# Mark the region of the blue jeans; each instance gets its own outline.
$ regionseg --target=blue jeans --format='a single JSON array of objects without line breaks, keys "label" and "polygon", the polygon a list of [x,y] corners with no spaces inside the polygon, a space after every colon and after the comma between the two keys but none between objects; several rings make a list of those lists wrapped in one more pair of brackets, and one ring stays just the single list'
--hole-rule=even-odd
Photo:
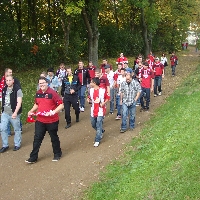
[{"label": "blue jeans", "polygon": [[162,75],[160,76],[155,76],[154,81],[154,94],[157,94],[157,89],[158,87],[158,92],[161,92],[161,85],[162,79]]},{"label": "blue jeans", "polygon": [[[9,121],[7,129],[8,136],[11,136],[11,123]],[[20,119],[20,124],[21,130],[22,132],[22,123]]]},{"label": "blue jeans", "polygon": [[[150,96],[150,88],[142,88],[140,100],[141,104],[141,107],[144,108],[146,107],[147,109],[149,108]],[[144,104],[144,98],[146,102],[146,106]]]},{"label": "blue jeans", "polygon": [[90,117],[92,127],[96,130],[96,133],[95,142],[100,142],[102,138],[103,132],[102,134],[102,129],[104,116],[100,116],[96,117]]},{"label": "blue jeans", "polygon": [[176,75],[175,74],[176,65],[173,65],[171,66],[172,70],[172,75]]},{"label": "blue jeans", "polygon": [[112,112],[113,114],[114,110],[114,103],[115,89],[114,88],[110,88],[110,114]]},{"label": "blue jeans", "polygon": [[116,102],[117,106],[117,116],[121,116],[121,109],[122,105],[120,105],[120,95],[116,95],[116,100],[117,104]]},{"label": "blue jeans", "polygon": [[78,95],[80,100],[80,107],[86,108],[85,107],[85,94],[87,86],[85,85],[81,85],[81,87],[78,91]]},{"label": "blue jeans", "polygon": [[21,132],[20,119],[20,115],[16,115],[18,116],[14,119],[12,119],[11,115],[5,114],[7,113],[2,113],[1,118],[1,135],[3,146],[3,147],[7,147],[9,146],[8,141],[8,131],[7,133],[8,128],[8,124],[11,123],[14,129],[15,134],[14,137],[14,145],[18,147],[22,146],[21,145],[21,134],[22,130]]},{"label": "blue jeans", "polygon": [[129,125],[130,129],[133,129],[135,126],[135,120],[136,106],[136,102],[134,101],[132,105],[128,106],[127,105],[123,103],[122,106],[122,117],[121,130],[126,130],[127,128],[127,118],[129,114]]}]

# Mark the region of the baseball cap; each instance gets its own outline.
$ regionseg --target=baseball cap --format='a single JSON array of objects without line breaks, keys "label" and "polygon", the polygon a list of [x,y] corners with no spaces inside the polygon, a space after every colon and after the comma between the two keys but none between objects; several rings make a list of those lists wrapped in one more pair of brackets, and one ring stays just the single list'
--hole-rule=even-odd
[{"label": "baseball cap", "polygon": [[126,68],[126,72],[131,74],[133,71],[131,68]]}]

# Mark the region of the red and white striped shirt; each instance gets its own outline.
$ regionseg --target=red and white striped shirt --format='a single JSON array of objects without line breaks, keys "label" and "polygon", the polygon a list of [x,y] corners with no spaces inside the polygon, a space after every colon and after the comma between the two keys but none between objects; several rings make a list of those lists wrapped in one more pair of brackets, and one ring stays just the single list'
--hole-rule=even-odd
[{"label": "red and white striped shirt", "polygon": [[90,98],[92,102],[91,109],[91,117],[105,116],[106,112],[106,108],[105,104],[102,108],[100,105],[101,102],[105,102],[107,98],[108,100],[109,98],[109,96],[107,94],[105,89],[101,88],[97,89],[91,88],[90,91],[90,95],[89,99]]}]

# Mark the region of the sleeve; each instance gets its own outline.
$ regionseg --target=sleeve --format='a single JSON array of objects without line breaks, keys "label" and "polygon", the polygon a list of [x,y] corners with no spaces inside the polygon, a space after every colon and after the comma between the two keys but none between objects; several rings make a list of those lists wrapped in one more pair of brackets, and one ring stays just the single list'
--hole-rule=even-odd
[{"label": "sleeve", "polygon": [[53,95],[53,99],[57,106],[58,106],[64,102],[62,100],[58,93],[54,91]]},{"label": "sleeve", "polygon": [[86,73],[87,83],[90,84],[91,80],[90,74],[88,69],[86,69]]},{"label": "sleeve", "polygon": [[61,96],[64,97],[65,85],[64,80],[62,80],[61,92]]},{"label": "sleeve", "polygon": [[109,81],[107,77],[105,77],[105,81],[106,87],[109,86],[110,86],[110,85]]},{"label": "sleeve", "polygon": [[23,97],[23,94],[21,89],[20,88],[17,92],[17,97]]}]

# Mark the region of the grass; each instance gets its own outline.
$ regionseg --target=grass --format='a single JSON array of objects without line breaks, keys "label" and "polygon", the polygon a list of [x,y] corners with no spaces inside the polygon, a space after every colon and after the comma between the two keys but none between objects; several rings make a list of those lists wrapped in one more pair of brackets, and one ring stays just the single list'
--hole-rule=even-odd
[{"label": "grass", "polygon": [[156,115],[148,122],[143,130],[138,137],[133,139],[131,143],[127,146],[127,150],[124,155],[119,161],[115,161],[107,167],[105,172],[101,175],[100,182],[94,183],[89,190],[87,190],[83,199],[94,200],[137,200],[144,199],[169,200],[173,199],[178,200],[189,199],[195,200],[200,199],[200,122],[200,110],[199,112],[200,103],[199,99],[200,95],[200,65],[197,69],[169,98],[166,103],[156,110]]}]

